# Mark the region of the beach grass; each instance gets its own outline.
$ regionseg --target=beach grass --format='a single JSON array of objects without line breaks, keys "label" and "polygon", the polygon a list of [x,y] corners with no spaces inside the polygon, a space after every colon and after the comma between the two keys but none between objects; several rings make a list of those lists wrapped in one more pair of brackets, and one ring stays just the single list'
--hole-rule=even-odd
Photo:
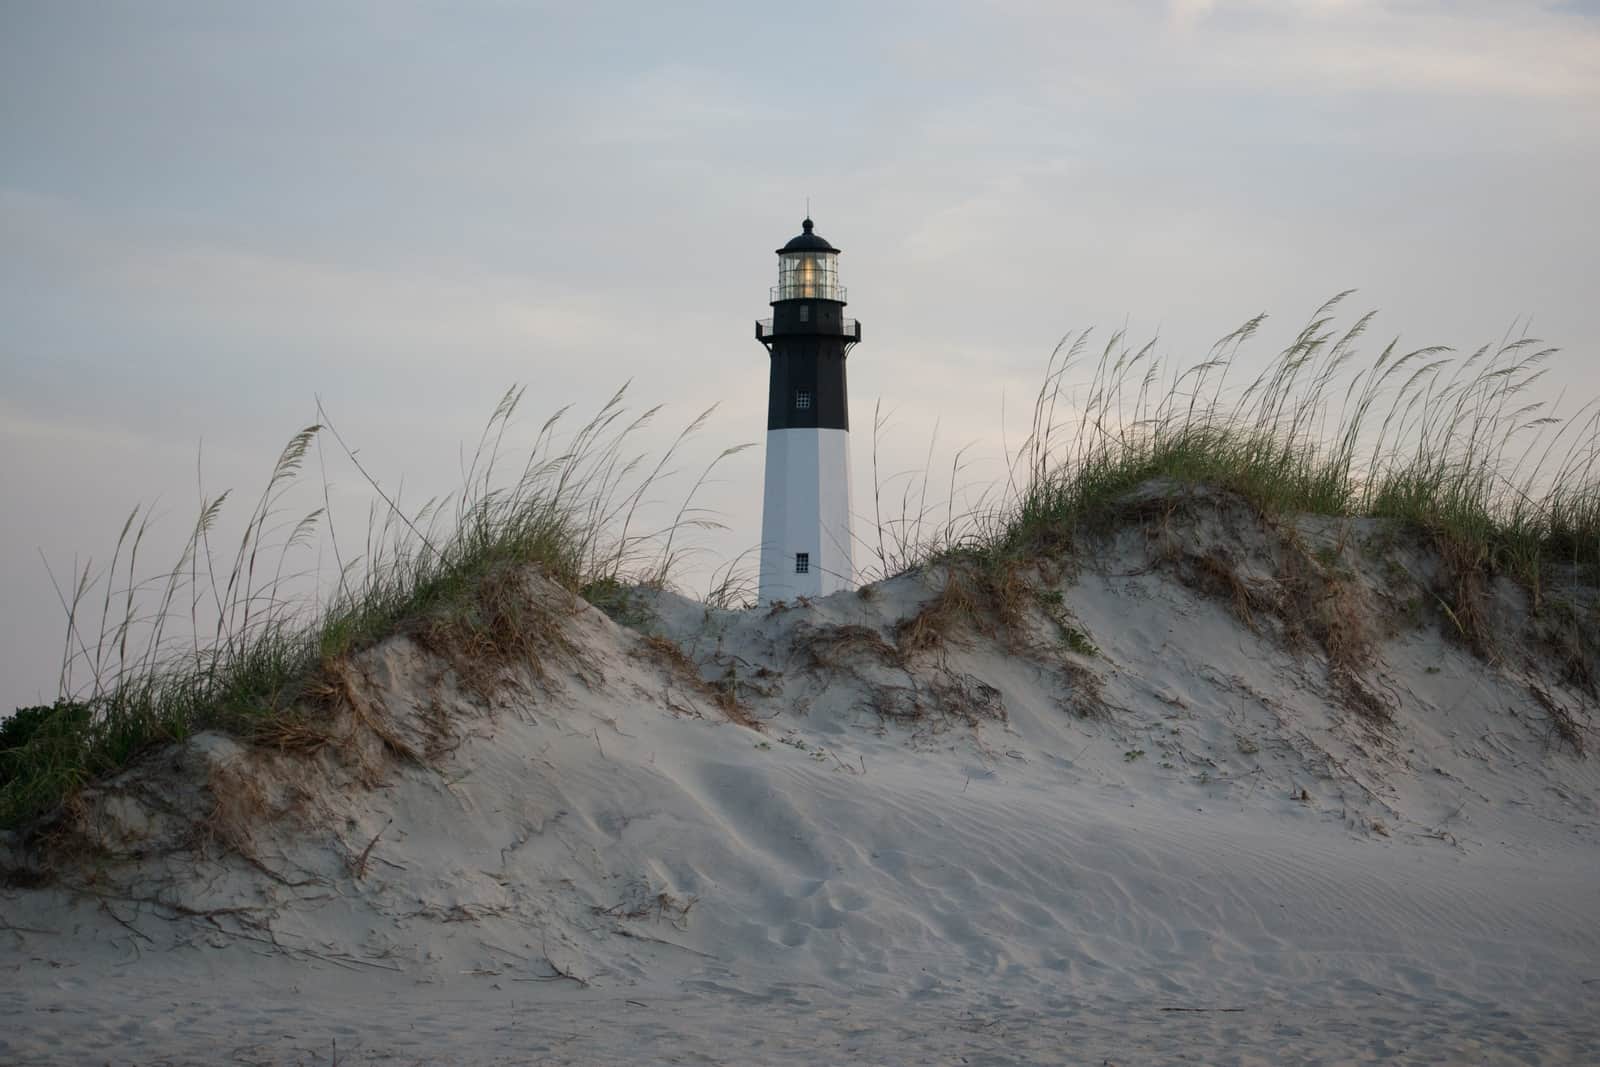
[{"label": "beach grass", "polygon": [[1057,550],[1117,517],[1129,492],[1156,479],[1235,492],[1265,513],[1386,518],[1429,537],[1459,565],[1512,576],[1538,589],[1554,564],[1592,579],[1600,563],[1600,411],[1593,400],[1565,415],[1534,393],[1558,351],[1524,335],[1462,353],[1435,346],[1406,349],[1393,339],[1369,356],[1361,352],[1375,313],[1337,324],[1344,292],[1321,306],[1289,344],[1249,379],[1242,379],[1243,353],[1266,319],[1260,314],[1219,340],[1202,359],[1176,364],[1162,361],[1154,341],[1136,346],[1120,331],[1097,344],[1091,331],[1068,336],[1054,350],[1033,404],[1027,437],[1007,457],[1006,482],[984,488],[973,505],[954,508],[961,454],[948,471],[948,487],[928,505],[928,471],[902,489],[899,512],[884,517],[878,480],[876,529],[861,540],[870,572],[881,578],[943,559],[965,557],[990,563]]},{"label": "beach grass", "polygon": [[[176,562],[151,577],[141,572],[150,519],[141,508],[127,516],[106,565],[85,564],[56,586],[67,622],[57,702],[13,715],[0,734],[0,826],[17,826],[53,810],[85,784],[113,773],[153,746],[212,728],[247,737],[263,735],[295,708],[319,670],[425,616],[454,613],[468,619],[486,576],[529,565],[576,594],[668,581],[691,530],[717,525],[694,501],[712,469],[745,446],[725,449],[701,472],[666,525],[642,530],[648,495],[668,475],[681,446],[704,426],[709,410],[689,423],[653,462],[631,444],[660,411],[629,412],[621,389],[575,430],[564,434],[570,410],[551,415],[513,468],[504,441],[525,393],[513,388],[495,406],[452,498],[433,500],[410,512],[366,470],[323,411],[320,421],[297,432],[278,456],[235,544],[218,544],[217,528],[230,494],[204,499]],[[326,475],[319,508],[286,517],[289,489],[302,479],[313,448],[331,442],[359,471],[375,498],[359,550],[352,553],[334,530]],[[315,542],[333,556],[337,575],[307,595],[294,561]]]}]

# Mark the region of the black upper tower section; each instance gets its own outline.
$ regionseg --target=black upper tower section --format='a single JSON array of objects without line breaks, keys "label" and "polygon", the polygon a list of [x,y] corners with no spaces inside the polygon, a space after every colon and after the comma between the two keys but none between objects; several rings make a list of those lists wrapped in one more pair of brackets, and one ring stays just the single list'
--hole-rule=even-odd
[{"label": "black upper tower section", "polygon": [[777,250],[780,262],[779,284],[771,288],[772,318],[756,322],[756,337],[770,352],[768,429],[817,428],[849,430],[845,362],[850,348],[861,340],[860,322],[843,317],[847,292],[837,281],[837,249],[813,231],[813,221],[805,218],[802,233]]}]

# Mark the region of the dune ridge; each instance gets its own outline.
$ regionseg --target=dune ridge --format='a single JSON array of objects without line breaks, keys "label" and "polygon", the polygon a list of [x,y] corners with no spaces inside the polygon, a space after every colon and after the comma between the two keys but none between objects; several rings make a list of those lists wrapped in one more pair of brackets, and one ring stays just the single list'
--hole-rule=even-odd
[{"label": "dune ridge", "polygon": [[1593,584],[1558,569],[1538,591],[1505,577],[1469,582],[1424,537],[1377,519],[1270,519],[1233,495],[1154,482],[1125,497],[1116,523],[1067,552],[995,567],[959,555],[855,592],[765,610],[721,611],[662,590],[632,589],[602,612],[529,569],[506,583],[541,621],[527,641],[492,655],[413,627],[351,657],[318,719],[256,746],[210,732],[150,754],[27,833],[1,837],[0,1058],[22,1062],[369,1062],[1040,1063],[1587,1062],[1600,1048],[1600,839],[1593,665],[1569,634],[1596,606]]}]

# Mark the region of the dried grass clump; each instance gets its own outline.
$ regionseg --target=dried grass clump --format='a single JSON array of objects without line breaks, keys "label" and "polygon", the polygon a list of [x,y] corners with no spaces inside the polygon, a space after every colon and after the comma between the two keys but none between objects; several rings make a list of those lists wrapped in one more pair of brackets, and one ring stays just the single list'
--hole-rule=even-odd
[{"label": "dried grass clump", "polygon": [[685,681],[698,686],[705,684],[698,667],[678,643],[667,637],[656,634],[641,635],[640,644],[650,658],[667,667]]},{"label": "dried grass clump", "polygon": [[1104,682],[1096,672],[1079,664],[1068,662],[1060,669],[1068,696],[1065,704],[1078,718],[1089,720],[1103,720],[1110,718],[1111,706],[1103,696]]},{"label": "dried grass clump", "polygon": [[[890,643],[878,630],[860,624],[800,627],[794,638],[794,648],[804,656],[807,671],[850,678],[865,694],[864,706],[885,721],[931,728],[937,733],[958,722],[972,727],[986,721],[1004,721],[1007,716],[1001,691],[975,676],[953,669],[942,654],[913,663],[913,653],[906,651],[907,628],[918,624],[916,618],[904,620],[898,631],[901,643]],[[942,617],[924,605],[921,627],[954,626],[962,616],[957,612]],[[941,632],[928,643],[916,646],[918,652],[945,651],[947,636]]]},{"label": "dried grass clump", "polygon": [[943,648],[964,625],[983,636],[1004,638],[1011,647],[1027,639],[1026,615],[1034,596],[1025,574],[1026,564],[1020,559],[953,558],[940,565],[943,580],[938,592],[911,617],[903,620],[895,628],[895,645],[900,655],[906,658]]},{"label": "dried grass clump", "polygon": [[977,618],[979,608],[970,583],[959,566],[945,568],[942,584],[935,596],[922,605],[914,616],[899,621],[895,628],[895,643],[898,654],[904,657],[935,650],[944,646],[957,627]]},{"label": "dried grass clump", "polygon": [[919,682],[913,677],[909,685],[869,684],[866,703],[880,718],[906,725],[926,726],[937,734],[955,723],[975,728],[985,722],[1006,721],[1007,714],[1002,693],[999,689],[970,674],[948,670],[935,672],[931,681]]},{"label": "dried grass clump", "polygon": [[746,728],[761,731],[764,727],[740,698],[740,689],[748,684],[741,680],[731,664],[721,679],[715,681],[707,680],[698,664],[674,641],[664,635],[650,634],[641,636],[640,645],[645,655],[662,665],[679,678],[682,683],[719,709],[728,720]]},{"label": "dried grass clump", "polygon": [[1253,632],[1259,632],[1257,616],[1261,614],[1281,616],[1281,606],[1270,591],[1240,578],[1235,563],[1223,549],[1212,549],[1200,554],[1182,552],[1177,555],[1177,575],[1184,584],[1200,593],[1227,601],[1236,617]]},{"label": "dried grass clump", "polygon": [[1481,658],[1493,661],[1497,646],[1489,620],[1488,604],[1488,583],[1492,573],[1487,547],[1440,533],[1433,541],[1442,563],[1441,572],[1442,586],[1435,594],[1436,601],[1452,625],[1448,632]]},{"label": "dried grass clump", "polygon": [[727,719],[741,726],[754,730],[761,731],[763,727],[761,722],[740,699],[740,690],[742,683],[734,669],[731,665],[719,681],[710,685],[713,701]]},{"label": "dried grass clump", "polygon": [[1335,550],[1330,561],[1319,559],[1292,529],[1281,532],[1278,614],[1294,638],[1307,638],[1323,650],[1332,670],[1353,674],[1370,668],[1376,651],[1372,630],[1373,606],[1367,603],[1356,580],[1340,573],[1337,563],[1343,548]]},{"label": "dried grass clump", "polygon": [[1362,722],[1376,729],[1392,726],[1394,722],[1394,708],[1353,670],[1330,663],[1329,676],[1335,692],[1347,709],[1353,710]]},{"label": "dried grass clump", "polygon": [[1529,683],[1528,690],[1545,712],[1549,720],[1551,736],[1571,748],[1581,758],[1586,755],[1584,732],[1570,709],[1554,699],[1546,689],[1536,684]]},{"label": "dried grass clump", "polygon": [[346,656],[325,665],[304,687],[304,700],[289,713],[267,719],[256,733],[256,740],[281,752],[308,756],[327,752],[335,755],[340,765],[353,772],[360,783],[369,788],[381,783],[389,760],[420,766],[424,762],[420,749],[404,736],[388,710],[369,695],[371,685]]},{"label": "dried grass clump", "polygon": [[689,914],[699,900],[698,896],[682,898],[666,890],[658,890],[646,882],[636,882],[629,885],[623,899],[610,906],[590,905],[591,914],[619,920],[667,922],[681,930],[688,928]]},{"label": "dried grass clump", "polygon": [[1191,528],[1171,525],[1170,514],[1163,517],[1157,563],[1170,567],[1181,582],[1193,590],[1227,602],[1234,615],[1253,632],[1268,634],[1293,651],[1313,646],[1325,656],[1329,686],[1336,697],[1368,726],[1383,727],[1393,724],[1393,707],[1361,676],[1375,665],[1376,645],[1372,631],[1374,611],[1355,576],[1342,573],[1339,564],[1345,550],[1343,541],[1318,556],[1293,527],[1277,524],[1271,517],[1249,509],[1232,509],[1224,535],[1240,545],[1258,545],[1257,554],[1269,561],[1273,571],[1271,578],[1243,578],[1234,552],[1216,544],[1197,552],[1184,546],[1187,540],[1201,539]]},{"label": "dried grass clump", "polygon": [[898,667],[902,662],[901,650],[887,641],[878,630],[858,624],[845,624],[835,626],[805,627],[795,636],[794,647],[806,657],[808,670],[837,670],[852,661],[864,660]]},{"label": "dried grass clump", "polygon": [[526,674],[542,687],[552,683],[551,665],[556,661],[583,667],[586,658],[567,632],[567,621],[581,608],[581,601],[556,583],[544,580],[525,568],[501,566],[481,576],[467,596],[406,627],[421,646],[445,659],[463,684],[487,702],[506,686],[509,676]]}]

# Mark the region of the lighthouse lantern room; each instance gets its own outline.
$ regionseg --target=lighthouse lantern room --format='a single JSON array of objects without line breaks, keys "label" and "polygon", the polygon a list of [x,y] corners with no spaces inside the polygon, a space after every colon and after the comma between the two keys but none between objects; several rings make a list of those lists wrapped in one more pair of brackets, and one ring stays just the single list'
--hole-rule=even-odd
[{"label": "lighthouse lantern room", "polygon": [[756,338],[768,349],[770,369],[759,596],[762,603],[823,595],[850,586],[853,576],[846,356],[861,339],[860,322],[843,317],[847,291],[838,283],[837,250],[815,232],[811,218],[804,219],[803,232],[779,249],[779,283],[771,289],[772,318],[756,322]]}]

